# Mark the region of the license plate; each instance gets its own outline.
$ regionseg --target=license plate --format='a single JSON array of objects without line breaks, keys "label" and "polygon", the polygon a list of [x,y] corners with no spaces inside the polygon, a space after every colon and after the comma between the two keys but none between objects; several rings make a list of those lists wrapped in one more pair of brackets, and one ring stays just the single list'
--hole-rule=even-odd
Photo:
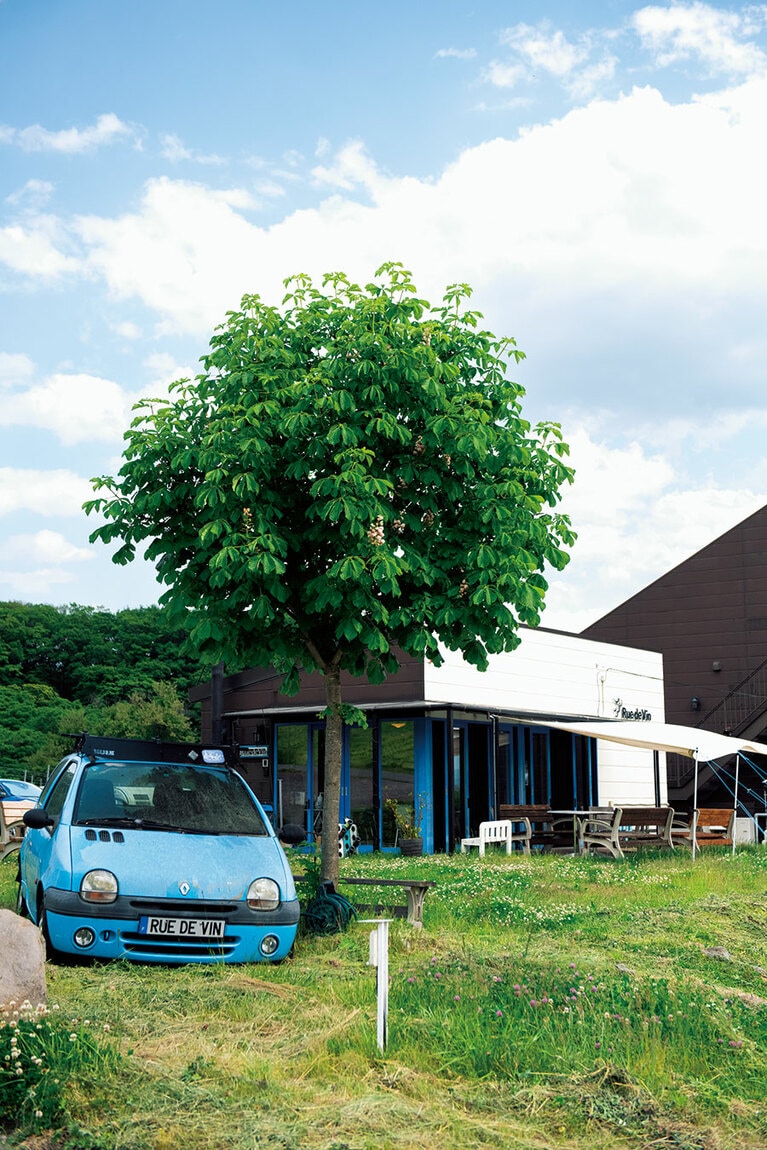
[{"label": "license plate", "polygon": [[225,937],[225,920],[178,918],[159,916],[141,916],[139,920],[139,934],[157,937],[190,938],[205,940],[220,940]]}]

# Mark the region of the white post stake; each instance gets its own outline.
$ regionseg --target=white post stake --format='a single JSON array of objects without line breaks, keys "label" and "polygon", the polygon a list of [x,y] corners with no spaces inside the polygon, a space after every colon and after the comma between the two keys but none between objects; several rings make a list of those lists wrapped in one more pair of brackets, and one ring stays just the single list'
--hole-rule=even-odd
[{"label": "white post stake", "polygon": [[[697,809],[698,781],[698,761],[697,748],[695,754],[694,785],[693,810]],[[696,837],[693,833],[691,844],[692,859],[695,860],[696,854]]]},{"label": "white post stake", "polygon": [[371,932],[370,936],[369,965],[376,966],[377,1010],[377,1042],[379,1051],[383,1052],[386,1048],[388,1033],[389,937],[389,919],[377,920],[376,930]]}]

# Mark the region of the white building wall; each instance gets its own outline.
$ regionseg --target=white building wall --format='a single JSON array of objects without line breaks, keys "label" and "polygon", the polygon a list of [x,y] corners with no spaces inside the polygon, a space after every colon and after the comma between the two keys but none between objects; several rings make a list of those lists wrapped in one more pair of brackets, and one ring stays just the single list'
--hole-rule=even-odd
[{"label": "white building wall", "polygon": [[[488,670],[483,673],[464,661],[460,653],[444,651],[445,662],[438,668],[428,663],[424,667],[425,698],[428,703],[458,703],[470,709],[511,712],[530,718],[625,718],[639,716],[661,722],[665,720],[662,654],[586,639],[572,634],[522,628],[520,645],[512,652],[491,656]],[[600,804],[653,804],[655,800],[655,778],[653,752],[598,740],[597,749]],[[660,753],[661,802],[667,799],[665,754]]]}]

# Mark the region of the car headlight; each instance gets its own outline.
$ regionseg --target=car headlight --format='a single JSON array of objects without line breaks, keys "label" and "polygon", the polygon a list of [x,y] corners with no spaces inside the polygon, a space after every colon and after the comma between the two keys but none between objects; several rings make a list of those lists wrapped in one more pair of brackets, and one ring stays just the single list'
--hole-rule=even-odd
[{"label": "car headlight", "polygon": [[280,904],[280,892],[278,884],[274,880],[267,878],[260,878],[253,881],[248,889],[247,898],[248,906],[252,909],[266,911],[275,910]]},{"label": "car headlight", "polygon": [[116,877],[110,871],[99,869],[89,872],[83,877],[80,888],[80,895],[85,901],[103,903],[112,903],[118,896],[118,885]]}]

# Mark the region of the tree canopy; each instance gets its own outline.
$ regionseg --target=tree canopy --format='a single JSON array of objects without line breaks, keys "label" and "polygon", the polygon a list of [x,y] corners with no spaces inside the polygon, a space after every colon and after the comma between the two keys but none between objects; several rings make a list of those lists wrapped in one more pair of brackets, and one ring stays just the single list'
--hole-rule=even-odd
[{"label": "tree canopy", "polygon": [[[468,286],[452,285],[437,308],[420,299],[406,269],[394,263],[379,268],[374,281],[361,288],[339,272],[325,276],[320,290],[303,274],[291,279],[281,309],[251,295],[215,330],[200,376],[175,383],[169,400],[142,400],[127,436],[119,475],[93,480],[98,496],[85,507],[105,517],[91,539],[122,542],[113,559],[126,564],[142,543],[167,589],[161,599],[206,659],[274,666],[286,674],[285,692],[296,688],[301,667],[323,672],[327,694],[325,819],[337,822],[340,783],[341,669],[379,681],[397,666],[395,648],[441,663],[440,646],[456,651],[483,670],[490,654],[514,648],[520,623],[538,624],[546,590],[545,567],[564,568],[574,538],[568,519],[556,510],[561,485],[572,478],[558,424],[530,425],[521,414],[522,387],[506,378],[507,363],[523,357],[512,338],[498,338],[480,327],[480,314],[467,308]],[[335,835],[324,834],[323,878],[336,875]]]}]

